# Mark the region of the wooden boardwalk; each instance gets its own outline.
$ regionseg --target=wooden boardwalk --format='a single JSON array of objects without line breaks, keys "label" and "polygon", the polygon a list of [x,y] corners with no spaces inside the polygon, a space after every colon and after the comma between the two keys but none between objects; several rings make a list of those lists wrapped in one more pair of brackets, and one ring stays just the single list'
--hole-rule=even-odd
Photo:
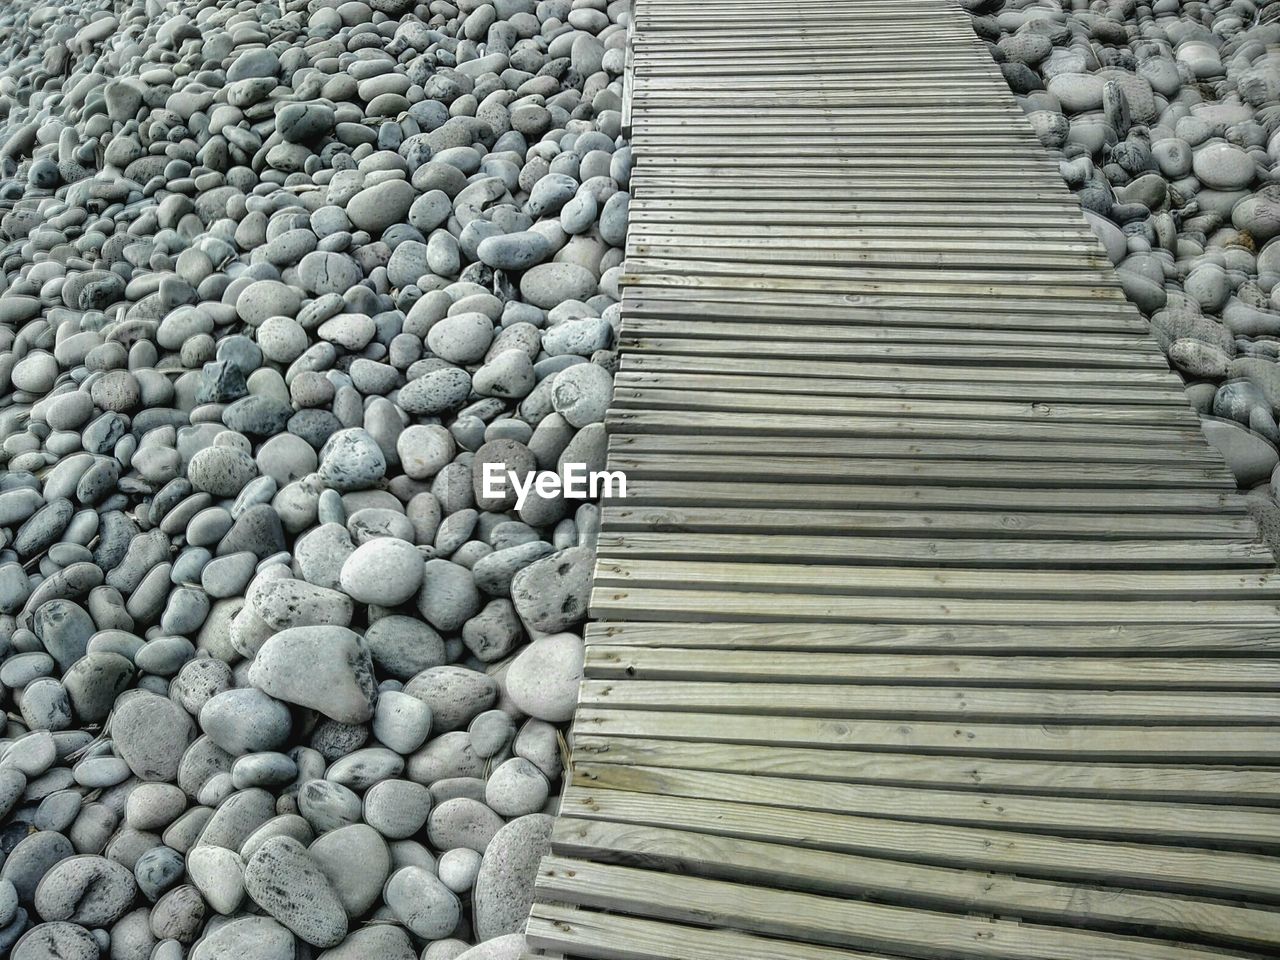
[{"label": "wooden boardwalk", "polygon": [[639,0],[633,34],[631,122],[635,152],[622,363],[611,420],[611,468],[627,471],[630,497],[606,507],[571,774],[528,928],[530,945],[555,957],[619,960],[884,960],[901,957],[1042,960],[1203,960],[1280,955],[1280,576],[1166,362],[960,8],[946,0]]}]

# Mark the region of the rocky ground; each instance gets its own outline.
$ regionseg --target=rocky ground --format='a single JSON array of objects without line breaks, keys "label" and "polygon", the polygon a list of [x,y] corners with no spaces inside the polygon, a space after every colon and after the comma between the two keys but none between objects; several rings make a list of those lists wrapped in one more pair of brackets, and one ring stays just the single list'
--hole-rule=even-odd
[{"label": "rocky ground", "polygon": [[1280,57],[1280,3],[1275,0],[1099,0],[965,1],[975,30],[988,46],[1044,145],[1061,156],[1061,170],[1117,270],[1128,297],[1150,321],[1153,334],[1184,379],[1189,402],[1201,415],[1205,434],[1227,459],[1274,551],[1280,548],[1280,470],[1280,426]]},{"label": "rocky ground", "polygon": [[556,496],[485,496],[483,464],[523,471],[571,462],[602,467],[631,158],[620,131],[626,0],[6,0],[0,12],[0,693],[8,718],[0,739],[0,953],[16,960],[294,960],[509,960],[519,954],[536,862],[546,848],[562,766],[562,736],[583,667],[581,635],[599,508]]}]

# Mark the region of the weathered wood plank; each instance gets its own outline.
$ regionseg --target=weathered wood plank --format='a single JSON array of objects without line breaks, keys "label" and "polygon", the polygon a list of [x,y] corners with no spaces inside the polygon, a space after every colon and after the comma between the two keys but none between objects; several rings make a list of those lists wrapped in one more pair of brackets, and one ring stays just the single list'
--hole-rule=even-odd
[{"label": "weathered wood plank", "polygon": [[1051,624],[1137,624],[1234,625],[1253,626],[1273,622],[1280,613],[1280,604],[1250,598],[1246,592],[1235,599],[1178,600],[1165,596],[1144,601],[1129,598],[1113,600],[1047,598],[1017,599],[999,598],[983,599],[970,596],[856,596],[827,593],[746,592],[742,589],[692,589],[598,584],[593,591],[590,604],[593,617],[610,619],[687,620],[706,621],[727,618],[761,622],[805,620],[818,623],[893,622],[927,624],[966,624],[983,623],[1040,625]]},{"label": "weathered wood plank", "polygon": [[587,910],[551,903],[535,903],[526,932],[529,945],[540,948],[538,955],[529,954],[521,960],[547,960],[547,949],[574,950],[573,957],[591,957],[597,960],[723,960],[728,957],[746,960],[901,960],[880,952],[852,951],[751,935],[727,929],[710,929]]},{"label": "weathered wood plank", "polygon": [[591,605],[584,670],[561,820],[537,886],[528,945],[582,960],[1096,960],[1215,960],[1280,953],[1280,580],[1222,458],[1209,447],[1150,328],[1124,296],[1107,256],[980,41],[953,0],[799,0],[637,0],[629,23],[622,117],[635,151],[614,402],[607,417],[609,468],[628,472],[627,497],[604,503]]},{"label": "weathered wood plank", "polygon": [[975,685],[933,687],[849,680],[842,682],[790,682],[774,677],[765,682],[678,680],[640,680],[627,677],[623,680],[587,678],[578,691],[581,706],[622,709],[651,709],[739,714],[861,718],[941,719],[962,718],[978,721],[1108,722],[1121,724],[1156,723],[1266,724],[1280,717],[1280,697],[1272,693],[1179,691],[1053,690],[1042,686],[990,687]]},{"label": "weathered wood plank", "polygon": [[931,566],[967,565],[986,568],[1024,566],[1067,568],[1188,567],[1199,569],[1226,566],[1270,570],[1275,563],[1265,544],[1210,540],[1058,540],[1035,538],[1018,541],[985,539],[931,538],[875,538],[762,536],[758,534],[697,534],[683,533],[605,533],[599,539],[599,556],[609,559],[710,559],[728,556],[754,562],[837,563],[852,565],[886,563]]},{"label": "weathered wood plank", "polygon": [[886,623],[838,624],[732,622],[727,619],[716,623],[672,622],[588,623],[585,633],[588,645],[596,643],[634,647],[831,652],[848,651],[889,651],[952,655],[969,653],[1032,654],[1083,656],[1130,656],[1159,652],[1162,657],[1271,655],[1280,650],[1280,634],[1271,623],[1245,627],[1221,625],[1041,625],[1031,628],[993,624],[957,625],[944,627]]},{"label": "weathered wood plank", "polygon": [[1096,657],[1078,655],[1063,657],[870,654],[769,651],[739,649],[717,650],[642,647],[597,642],[587,648],[587,675],[598,679],[756,681],[872,684],[876,683],[1061,687],[1068,688],[1223,690],[1263,690],[1280,692],[1280,661],[1267,658],[1147,657],[1122,656]]},{"label": "weathered wood plank", "polygon": [[839,720],[801,717],[772,717],[637,710],[604,709],[580,708],[574,722],[577,730],[596,735],[785,746],[891,750],[970,756],[1041,759],[1178,762],[1274,766],[1280,756],[1274,724],[1251,727],[1131,726],[1071,724],[958,723],[930,721]]},{"label": "weathered wood plank", "polygon": [[[881,783],[927,788],[947,787],[978,792],[1008,792],[1041,795],[1161,800],[1280,807],[1280,768],[1238,767],[1223,765],[1112,763],[939,756],[840,749],[838,766],[832,764],[829,750],[791,746],[750,745],[616,737],[577,733],[572,748],[579,759],[600,763],[850,782]],[[760,835],[768,836],[768,826],[760,827]]]},{"label": "weathered wood plank", "polygon": [[871,898],[898,905],[954,912],[1020,916],[1038,922],[1161,936],[1172,939],[1264,948],[1280,944],[1280,915],[1267,911],[1167,895],[1093,888],[954,868],[899,863],[891,860],[813,850],[799,850],[778,844],[708,835],[700,832],[566,818],[558,823],[552,837],[555,854],[705,877],[853,899]]},{"label": "weathered wood plank", "polygon": [[799,848],[846,852],[899,861],[996,871],[1055,880],[1077,880],[1109,886],[1221,896],[1227,900],[1275,904],[1280,897],[1280,875],[1275,858],[1254,854],[1110,841],[1061,838],[996,830],[899,821],[793,809],[780,816],[778,809],[741,799],[730,802],[571,786],[566,789],[562,809],[567,817],[693,830],[711,835],[758,839],[770,838]]},{"label": "weathered wood plank", "polygon": [[843,947],[900,950],[918,954],[920,950],[946,950],[945,955],[970,958],[989,957],[1025,958],[1029,960],[1095,960],[1101,954],[1117,960],[1222,960],[1223,954],[1215,949],[1075,929],[969,917],[867,903],[669,874],[658,885],[649,871],[549,856],[544,859],[535,888],[548,899],[597,908],[613,908],[625,904],[631,912],[665,919],[726,925],[754,932]]}]

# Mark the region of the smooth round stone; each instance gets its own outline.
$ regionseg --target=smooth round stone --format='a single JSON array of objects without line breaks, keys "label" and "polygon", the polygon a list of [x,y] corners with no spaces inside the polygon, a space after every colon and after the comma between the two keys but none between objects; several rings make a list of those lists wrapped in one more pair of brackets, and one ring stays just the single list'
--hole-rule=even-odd
[{"label": "smooth round stone", "polygon": [[476,878],[472,894],[473,920],[477,937],[482,941],[521,932],[533,900],[533,885],[541,858],[549,851],[553,817],[541,814],[532,814],[511,821],[500,829],[491,840]]},{"label": "smooth round stone", "polygon": [[358,284],[363,277],[361,269],[353,259],[341,253],[319,250],[306,254],[301,260],[297,269],[299,281],[305,291],[313,295],[342,294]]},{"label": "smooth round stone", "polygon": [[471,571],[463,566],[438,558],[426,562],[424,567],[423,584],[417,600],[417,607],[422,616],[436,629],[447,632],[459,629],[464,623],[478,612],[482,605],[480,595]]},{"label": "smooth round stone", "polygon": [[449,431],[441,425],[419,425],[415,424],[404,429],[397,438],[396,449],[403,470],[407,476],[417,480],[430,479],[451,462],[456,450],[456,445]]},{"label": "smooth round stone", "polygon": [[549,259],[553,252],[550,241],[542,234],[530,230],[484,238],[477,247],[477,254],[481,262],[495,269],[518,271],[526,270]]},{"label": "smooth round stone", "polygon": [[244,322],[254,327],[260,327],[268,318],[276,316],[295,317],[301,305],[301,295],[296,289],[276,280],[259,280],[244,287],[236,301],[236,312]]},{"label": "smooth round stone", "polygon": [[79,761],[72,770],[78,784],[91,789],[101,789],[122,783],[132,775],[127,763],[117,757],[96,757]]},{"label": "smooth round stone", "polygon": [[613,392],[613,377],[602,367],[591,363],[574,365],[558,373],[553,381],[551,398],[554,409],[573,426],[580,428],[593,423],[603,422]]},{"label": "smooth round stone", "polygon": [[423,701],[431,710],[433,732],[456,730],[465,727],[475,715],[491,707],[496,701],[499,689],[496,681],[486,673],[453,664],[429,668],[412,678],[405,686],[403,692]]},{"label": "smooth round stone", "polygon": [[12,369],[10,376],[13,385],[19,389],[32,394],[44,394],[54,385],[59,371],[57,361],[53,355],[43,351],[34,351],[16,363]]},{"label": "smooth round stone", "polygon": [[372,786],[365,794],[363,802],[363,819],[383,836],[391,840],[407,839],[417,834],[425,824],[431,810],[432,800],[430,790],[424,785],[407,780],[387,779]]},{"label": "smooth round stone", "polygon": [[444,801],[433,809],[428,818],[427,830],[432,845],[439,849],[450,849],[456,847],[466,847],[483,853],[494,836],[503,824],[502,818],[485,804],[473,799],[461,797]]},{"label": "smooth round stone", "polygon": [[339,431],[330,437],[322,451],[318,474],[327,485],[342,492],[370,488],[385,476],[387,467],[385,456],[374,438],[362,428],[352,428]]},{"label": "smooth round stone", "polygon": [[225,598],[241,595],[254,575],[258,560],[255,554],[247,551],[214,558],[203,567],[200,578],[201,586],[208,595],[215,598]]},{"label": "smooth round stone", "polygon": [[200,727],[213,742],[233,756],[277,750],[286,744],[292,728],[292,718],[286,705],[258,689],[242,688],[220,692],[208,698],[198,712]]},{"label": "smooth round stone", "polygon": [[347,215],[355,226],[376,236],[393,224],[404,221],[415,199],[414,189],[405,180],[389,180],[358,192],[347,202],[346,209]]},{"label": "smooth round stone", "polygon": [[341,902],[325,874],[298,841],[290,837],[276,836],[264,842],[245,865],[245,891],[259,907],[307,943],[319,947],[333,947],[344,939],[348,930],[347,916]]},{"label": "smooth round stone", "polygon": [[372,717],[375,692],[371,657],[359,635],[343,626],[300,626],[283,630],[270,637],[258,652],[248,672],[249,683],[278,700],[315,709],[331,719],[344,723],[365,723]]},{"label": "smooth round stone", "polygon": [[119,919],[131,905],[137,893],[137,886],[132,873],[120,864],[101,856],[81,855],[60,860],[42,878],[35,891],[34,904],[39,917],[48,921],[69,921],[88,927],[105,927]]},{"label": "smooth round stone", "polygon": [[304,783],[298,793],[298,805],[301,813],[319,834],[358,822],[360,818],[361,808],[360,798],[352,790],[331,781],[313,779]]},{"label": "smooth round stone", "polygon": [[340,578],[341,588],[355,600],[361,603],[392,607],[400,605],[413,597],[421,585],[424,565],[423,557],[414,545],[405,541],[389,537],[379,537],[359,546],[343,563]]},{"label": "smooth round stone", "polygon": [[179,764],[188,744],[194,738],[194,727],[190,718],[177,704],[149,693],[138,692],[118,701],[111,719],[111,736],[115,748],[136,776],[143,780],[173,782],[177,775]]},{"label": "smooth round stone", "polygon": [[466,371],[456,367],[445,367],[432,370],[410,381],[400,389],[397,397],[398,405],[411,414],[424,416],[441,414],[459,408],[467,399],[472,389],[472,379]]},{"label": "smooth round stone", "polygon": [[1208,442],[1223,456],[1241,488],[1250,487],[1269,479],[1276,467],[1280,462],[1280,455],[1270,442],[1234,421],[1202,416],[1200,423]]},{"label": "smooth round stone", "polygon": [[386,903],[392,914],[414,934],[426,940],[439,940],[449,935],[457,926],[461,917],[461,904],[456,895],[434,875],[422,867],[409,866],[396,871],[388,881],[384,895]]},{"label": "smooth round stone", "polygon": [[264,321],[257,331],[257,341],[265,358],[278,363],[291,363],[303,354],[309,345],[306,331],[297,321],[289,317],[275,316]]},{"label": "smooth round stone", "polygon": [[1244,150],[1223,141],[1205,145],[1196,150],[1193,159],[1193,171],[1200,181],[1211,188],[1230,191],[1244,189],[1251,184],[1257,173],[1256,163]]},{"label": "smooth round stone", "polygon": [[1280,185],[1266,185],[1254,194],[1239,201],[1232,209],[1232,222],[1237,228],[1246,232],[1258,243],[1262,244],[1280,235]]},{"label": "smooth round stone", "polygon": [[473,887],[483,858],[477,851],[466,848],[457,848],[443,853],[438,862],[437,870],[440,881],[451,890],[460,895],[466,893]]},{"label": "smooth round stone", "polygon": [[512,701],[522,711],[530,716],[550,722],[567,722],[572,716],[583,674],[584,648],[581,639],[573,634],[561,633],[538,638],[521,652],[510,665],[505,677],[506,690]]},{"label": "smooth round stone", "polygon": [[75,852],[70,841],[60,833],[53,831],[42,831],[28,834],[10,850],[0,870],[0,878],[10,881],[16,889],[22,902],[31,903],[40,880],[60,861],[72,856]]},{"label": "smooth round stone", "polygon": [[381,835],[371,826],[361,823],[347,826],[328,832],[316,839],[308,849],[308,853],[327,877],[349,916],[362,916],[377,903],[379,895],[391,869],[391,857],[386,844]]},{"label": "smooth round stone", "polygon": [[49,922],[36,925],[26,932],[14,945],[10,960],[100,960],[101,952],[97,941],[88,930],[76,924],[67,922]]},{"label": "smooth round stone", "polygon": [[125,816],[128,825],[140,831],[160,831],[169,825],[183,813],[187,806],[187,797],[180,788],[172,784],[156,783],[142,783],[134,787],[130,792],[126,803]]},{"label": "smooth round stone", "polygon": [[201,845],[192,850],[187,856],[187,869],[189,877],[213,910],[225,916],[231,915],[239,909],[244,897],[244,864],[239,854],[226,848],[210,845]]},{"label": "smooth round stone", "polygon": [[318,960],[367,960],[372,957],[381,960],[418,960],[419,954],[414,950],[409,936],[402,927],[390,924],[376,924],[354,930],[340,945],[320,954]]},{"label": "smooth round stone", "polygon": [[504,817],[517,817],[535,813],[542,809],[549,797],[550,785],[546,777],[530,762],[517,756],[502,763],[494,770],[486,784],[485,801],[490,808]]},{"label": "smooth round stone", "polygon": [[1070,73],[1057,75],[1049,79],[1046,85],[1047,90],[1057,99],[1066,113],[1082,113],[1100,109],[1103,101],[1103,92],[1106,81],[1101,77],[1093,74],[1079,73]]},{"label": "smooth round stone", "polygon": [[245,789],[250,787],[277,788],[292,783],[298,775],[297,765],[288,755],[277,752],[263,752],[238,757],[231,769],[232,782],[236,789]]},{"label": "smooth round stone", "polygon": [[465,312],[446,317],[431,327],[426,339],[427,345],[435,355],[451,363],[466,364],[477,362],[483,358],[493,339],[494,327],[493,322],[485,313]]},{"label": "smooth round stone", "polygon": [[551,308],[566,300],[587,300],[597,292],[598,282],[596,275],[586,268],[576,263],[552,262],[537,265],[527,270],[522,276],[520,282],[520,291],[525,300],[534,305],[546,309]]},{"label": "smooth round stone", "polygon": [[381,742],[401,754],[408,754],[419,748],[425,740],[430,730],[432,720],[430,707],[418,698],[399,691],[383,691],[379,696],[373,720],[373,734]]},{"label": "smooth round stone", "polygon": [[490,710],[476,716],[471,722],[468,728],[473,751],[479,756],[488,758],[495,755],[511,742],[515,734],[515,723],[509,714],[502,710]]},{"label": "smooth round stone", "polygon": [[378,619],[366,629],[364,639],[373,661],[381,673],[405,681],[432,667],[443,665],[447,660],[445,643],[438,633],[429,625],[414,617],[394,615]]},{"label": "smooth round stone", "polygon": [[269,917],[254,916],[237,918],[214,929],[210,926],[203,937],[196,943],[190,954],[190,960],[291,960],[295,957],[295,940],[290,931]]}]

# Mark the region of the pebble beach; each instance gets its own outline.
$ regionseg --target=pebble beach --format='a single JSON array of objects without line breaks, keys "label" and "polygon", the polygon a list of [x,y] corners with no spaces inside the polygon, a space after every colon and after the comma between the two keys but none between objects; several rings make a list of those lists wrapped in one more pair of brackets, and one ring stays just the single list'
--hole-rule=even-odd
[{"label": "pebble beach", "polygon": [[632,159],[620,129],[627,4],[571,0],[271,2],[17,2],[0,9],[0,682],[7,718],[0,742],[0,954],[19,960],[367,960],[512,960],[520,954],[536,864],[547,848],[562,772],[563,738],[583,668],[582,634],[599,509],[588,499],[484,487],[484,472],[603,468]]},{"label": "pebble beach", "polygon": [[977,35],[985,42],[1043,145],[1060,160],[1060,170],[1116,270],[1127,297],[1150,322],[1151,333],[1185,382],[1188,402],[1199,414],[1207,439],[1223,456],[1247,495],[1250,509],[1273,551],[1280,550],[1279,474],[1280,332],[1280,4],[1273,2],[1184,0],[1007,3],[963,0]]},{"label": "pebble beach", "polygon": [[[538,862],[548,850],[584,657],[583,637],[601,512],[597,501],[539,487],[490,489],[486,477],[605,469],[633,154],[622,129],[628,0],[11,0],[0,8],[0,699],[0,956],[36,960],[519,960]],[[1280,537],[1280,1],[960,0],[1043,145],[1056,159],[1131,302],[1141,311],[1274,550]]]}]

